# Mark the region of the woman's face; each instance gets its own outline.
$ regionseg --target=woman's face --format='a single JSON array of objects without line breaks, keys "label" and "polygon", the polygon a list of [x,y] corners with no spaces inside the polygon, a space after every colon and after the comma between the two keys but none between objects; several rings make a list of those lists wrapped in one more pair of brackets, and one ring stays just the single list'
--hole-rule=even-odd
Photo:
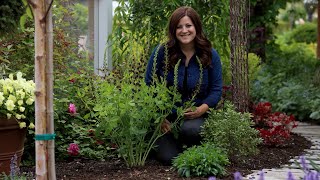
[{"label": "woman's face", "polygon": [[195,36],[196,36],[196,30],[192,21],[188,16],[183,16],[185,17],[181,18],[177,26],[176,31],[176,37],[181,45],[193,45]]}]

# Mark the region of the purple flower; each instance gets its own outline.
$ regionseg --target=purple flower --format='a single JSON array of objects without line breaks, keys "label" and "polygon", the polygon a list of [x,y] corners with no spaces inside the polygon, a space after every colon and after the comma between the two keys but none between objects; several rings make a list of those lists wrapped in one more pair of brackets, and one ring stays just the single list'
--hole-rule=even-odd
[{"label": "purple flower", "polygon": [[306,160],[305,156],[300,156],[300,163],[304,171],[304,172],[308,172],[309,170],[307,166]]},{"label": "purple flower", "polygon": [[20,169],[19,168],[17,164],[18,162],[18,158],[17,154],[13,154],[15,155],[11,158],[10,165],[10,176],[13,180],[14,178],[17,174],[19,174]]},{"label": "purple flower", "polygon": [[264,180],[264,173],[262,169],[259,173],[259,180]]},{"label": "purple flower", "polygon": [[319,180],[319,173],[310,171],[309,173],[304,176],[304,180]]},{"label": "purple flower", "polygon": [[69,144],[69,146],[67,150],[68,150],[68,154],[72,156],[76,156],[79,155],[79,149],[80,151],[78,144],[74,143],[70,143],[72,144]]},{"label": "purple flower", "polygon": [[289,171],[288,174],[287,180],[295,180],[291,171]]},{"label": "purple flower", "polygon": [[70,102],[69,107],[68,109],[70,114],[75,115],[76,113],[76,108],[75,104],[71,103]]},{"label": "purple flower", "polygon": [[234,172],[234,180],[242,180],[242,177],[240,172],[236,172],[235,174]]},{"label": "purple flower", "polygon": [[207,179],[209,180],[215,180],[217,179],[213,176],[212,176]]}]

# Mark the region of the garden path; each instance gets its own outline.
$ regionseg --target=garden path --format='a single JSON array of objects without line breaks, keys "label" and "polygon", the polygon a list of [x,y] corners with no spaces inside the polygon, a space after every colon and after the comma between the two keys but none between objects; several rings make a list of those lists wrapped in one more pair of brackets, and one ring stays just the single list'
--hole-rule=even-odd
[{"label": "garden path", "polygon": [[[312,166],[308,163],[310,163],[309,159],[316,163],[320,168],[320,126],[302,122],[299,122],[299,124],[297,128],[293,129],[293,132],[301,135],[305,137],[311,141],[312,145],[310,149],[305,150],[304,154],[307,160],[306,162],[309,169],[314,170]],[[282,168],[270,169],[263,169],[264,175],[264,180],[286,180],[288,176],[288,172],[290,171],[295,179],[300,179],[304,177],[304,173],[295,162],[299,162],[300,157],[295,157],[289,161],[288,164],[284,165]],[[252,174],[247,175],[244,179],[247,180],[259,180],[261,170],[254,170]]]}]

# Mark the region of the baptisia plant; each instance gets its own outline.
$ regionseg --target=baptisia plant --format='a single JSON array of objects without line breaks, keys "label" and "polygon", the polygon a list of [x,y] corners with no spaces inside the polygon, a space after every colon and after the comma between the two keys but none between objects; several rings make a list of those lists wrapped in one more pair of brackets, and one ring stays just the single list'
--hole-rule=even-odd
[{"label": "baptisia plant", "polygon": [[22,73],[18,72],[15,79],[13,74],[9,74],[9,78],[1,79],[0,80],[0,120],[7,120],[12,119],[16,120],[19,124],[20,128],[31,127],[29,128],[34,128],[34,124],[30,121],[34,119],[34,97],[35,83],[31,80],[27,80],[22,77]]}]

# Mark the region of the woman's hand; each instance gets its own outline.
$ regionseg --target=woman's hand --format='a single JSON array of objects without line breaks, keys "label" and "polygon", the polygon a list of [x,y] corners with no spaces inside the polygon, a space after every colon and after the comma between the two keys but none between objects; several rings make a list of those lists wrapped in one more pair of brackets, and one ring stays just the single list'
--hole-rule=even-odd
[{"label": "woman's hand", "polygon": [[207,104],[203,104],[200,106],[195,108],[197,109],[193,110],[190,108],[189,108],[185,111],[184,116],[187,119],[195,119],[200,117],[209,110],[209,106]]},{"label": "woman's hand", "polygon": [[166,118],[161,125],[161,131],[164,133],[170,132],[171,130],[171,124]]}]

